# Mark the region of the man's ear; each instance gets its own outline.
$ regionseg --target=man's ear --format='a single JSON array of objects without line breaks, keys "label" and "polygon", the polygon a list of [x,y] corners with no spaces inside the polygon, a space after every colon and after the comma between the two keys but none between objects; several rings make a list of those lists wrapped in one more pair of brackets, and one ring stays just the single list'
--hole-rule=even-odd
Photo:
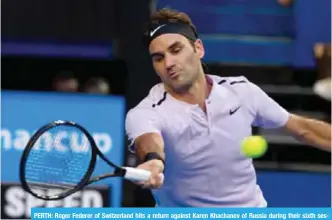
[{"label": "man's ear", "polygon": [[197,54],[198,54],[199,58],[202,59],[204,57],[205,51],[203,43],[200,39],[197,39],[194,44],[195,49]]}]

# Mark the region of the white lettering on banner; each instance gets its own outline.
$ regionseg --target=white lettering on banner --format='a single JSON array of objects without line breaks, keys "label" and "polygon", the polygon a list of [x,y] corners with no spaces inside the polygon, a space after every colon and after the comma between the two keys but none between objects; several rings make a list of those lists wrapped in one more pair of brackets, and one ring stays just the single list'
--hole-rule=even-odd
[{"label": "white lettering on banner", "polygon": [[[51,142],[52,141],[53,138],[53,140],[53,143],[57,151],[64,152],[68,151],[67,150],[66,145],[65,147],[62,143],[62,139],[63,140],[67,138],[67,132],[61,131],[63,132],[59,132],[55,134],[57,135],[54,135],[54,139],[53,137],[51,140],[47,140]],[[76,149],[72,147],[72,145],[71,145],[73,151],[77,150]]]},{"label": "white lettering on banner", "polygon": [[34,150],[35,149],[38,149],[39,150],[41,146],[44,146],[44,148],[46,151],[50,151],[52,147],[52,137],[50,133],[45,133],[36,141],[35,146]]},{"label": "white lettering on banner", "polygon": [[71,136],[72,144],[71,142],[72,149],[76,152],[87,152],[88,150],[88,139],[84,136],[83,140],[82,140],[80,145],[79,141],[78,143],[79,137],[77,133],[73,133]]},{"label": "white lettering on banner", "polygon": [[22,130],[20,129],[15,131],[17,138],[15,139],[13,144],[15,149],[22,150],[24,149],[25,145],[29,140],[30,136],[28,131]]},{"label": "white lettering on banner", "polygon": [[2,148],[4,148],[6,150],[10,148],[11,146],[11,133],[7,130],[2,129],[1,132]]},{"label": "white lettering on banner", "polygon": [[[55,134],[48,132],[44,133],[37,142],[34,149],[43,149],[47,151],[54,149],[61,152],[65,152],[67,149],[67,145],[65,142],[66,139],[70,138],[70,144],[72,151],[77,153],[81,152],[85,152],[89,149],[88,145],[88,141],[86,137],[75,132],[68,132],[62,131]],[[1,145],[4,150],[9,150],[13,149],[21,151],[23,150],[29,140],[31,136],[30,132],[26,130],[22,129],[18,129],[13,131],[13,132],[7,129],[1,129]],[[95,133],[91,133],[98,147],[102,153],[107,153],[111,150],[112,146],[112,140],[111,136],[107,133]]]},{"label": "white lettering on banner", "polygon": [[[101,194],[98,190],[90,189],[78,192],[69,196],[62,200],[49,201],[45,201],[37,198],[24,191],[21,187],[17,186],[12,186],[6,190],[4,195],[5,201],[1,201],[5,203],[4,211],[8,217],[17,218],[22,216],[31,217],[31,207],[45,207],[49,208],[58,207],[102,207],[108,204],[103,204],[103,198]],[[47,191],[49,192],[53,191],[52,194],[55,192],[51,189]]]},{"label": "white lettering on banner", "polygon": [[13,187],[6,192],[4,197],[7,202],[8,200],[8,204],[4,207],[4,212],[7,213],[8,216],[12,216],[13,218],[22,216],[23,215],[25,211],[24,198],[24,194],[23,190],[19,187]]},{"label": "white lettering on banner", "polygon": [[92,135],[97,145],[101,152],[106,152],[110,151],[110,150],[112,146],[112,140],[110,136],[106,133],[96,133]]},{"label": "white lettering on banner", "polygon": [[99,192],[97,191],[89,190],[91,191],[86,191],[82,196],[83,199],[82,200],[81,207],[87,208],[88,207],[103,207],[103,201]]}]

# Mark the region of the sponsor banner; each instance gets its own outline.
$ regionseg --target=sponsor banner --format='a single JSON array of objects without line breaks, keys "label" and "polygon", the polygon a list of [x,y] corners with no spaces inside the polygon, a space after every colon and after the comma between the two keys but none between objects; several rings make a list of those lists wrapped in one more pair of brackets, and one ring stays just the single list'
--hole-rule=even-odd
[{"label": "sponsor banner", "polygon": [[[93,136],[99,148],[105,155],[109,159],[116,164],[123,165],[124,143],[124,127],[125,101],[123,97],[117,96],[97,96],[82,94],[72,94],[8,91],[2,91],[1,97],[2,105],[1,138],[1,162],[2,168],[1,179],[2,183],[19,183],[19,163],[22,152],[33,133],[42,126],[50,122],[57,120],[67,120],[77,122],[87,129]],[[55,135],[50,133],[43,136],[43,141],[39,142],[39,147],[50,151],[65,150],[66,146],[56,148],[48,143],[52,143],[52,139],[62,140],[65,144],[68,137],[74,138],[72,142],[76,145],[70,145],[72,152],[79,152],[84,144],[84,139],[80,136],[73,133],[63,132]],[[120,196],[122,182],[120,178],[111,178],[95,183],[97,185],[111,185],[115,192],[112,196],[112,204],[118,207],[121,203],[121,194]],[[110,172],[110,168],[103,160],[98,160],[93,175],[96,175]]]},{"label": "sponsor banner", "polygon": [[112,206],[111,200],[110,200],[112,192],[111,188],[106,186],[97,186],[89,187],[72,195],[65,198],[61,200],[50,201],[46,201],[39,199],[24,191],[19,184],[1,184],[1,219],[30,219],[31,215],[31,208],[38,207],[52,208],[61,207],[67,208],[74,207],[81,207],[86,208],[91,207],[95,208],[108,207]]}]

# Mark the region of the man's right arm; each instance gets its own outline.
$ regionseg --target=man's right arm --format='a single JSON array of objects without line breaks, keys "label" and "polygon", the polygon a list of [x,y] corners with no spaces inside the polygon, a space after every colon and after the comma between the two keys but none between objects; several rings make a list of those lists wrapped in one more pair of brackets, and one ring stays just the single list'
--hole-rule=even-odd
[{"label": "man's right arm", "polygon": [[[143,169],[151,171],[151,178],[145,182],[139,183],[143,188],[147,188],[151,189],[158,188],[163,184],[163,180],[164,162],[165,158],[164,149],[164,145],[163,140],[160,134],[156,133],[147,133],[138,137],[135,141],[135,145],[136,153],[139,159],[144,162],[137,166],[138,169]],[[153,156],[149,158],[149,155]],[[149,160],[145,160],[148,158]]]},{"label": "man's right arm", "polygon": [[158,154],[161,158],[163,160],[165,160],[164,145],[163,139],[161,135],[158,133],[147,133],[138,137],[134,142],[136,154],[140,160],[140,161],[144,161],[149,153],[154,153]]},{"label": "man's right arm", "polygon": [[129,150],[135,153],[141,161],[144,161],[148,153],[154,153],[158,154],[164,160],[165,157],[164,152],[164,142],[161,134],[163,129],[163,123],[161,118],[155,110],[147,100],[144,100],[140,105],[133,109],[128,112],[126,118],[126,133],[130,141]]},{"label": "man's right arm", "polygon": [[143,102],[140,106],[128,112],[126,119],[126,132],[130,141],[130,150],[136,153],[136,154],[142,163],[136,167],[142,169],[149,170],[151,173],[151,178],[147,181],[139,184],[147,188],[157,188],[161,186],[163,182],[162,174],[164,170],[164,162],[165,158],[164,147],[164,142],[161,133],[163,126],[163,124],[160,117],[158,117],[157,113],[150,105]]}]

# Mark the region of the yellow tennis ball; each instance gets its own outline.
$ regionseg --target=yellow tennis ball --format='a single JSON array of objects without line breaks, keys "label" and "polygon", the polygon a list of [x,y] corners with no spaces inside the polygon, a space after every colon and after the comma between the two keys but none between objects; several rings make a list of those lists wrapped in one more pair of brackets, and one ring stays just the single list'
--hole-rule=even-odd
[{"label": "yellow tennis ball", "polygon": [[264,137],[260,136],[250,136],[248,137],[244,138],[241,144],[241,150],[244,155],[251,158],[258,158],[264,155],[267,150],[267,146],[268,146],[267,142]]}]

